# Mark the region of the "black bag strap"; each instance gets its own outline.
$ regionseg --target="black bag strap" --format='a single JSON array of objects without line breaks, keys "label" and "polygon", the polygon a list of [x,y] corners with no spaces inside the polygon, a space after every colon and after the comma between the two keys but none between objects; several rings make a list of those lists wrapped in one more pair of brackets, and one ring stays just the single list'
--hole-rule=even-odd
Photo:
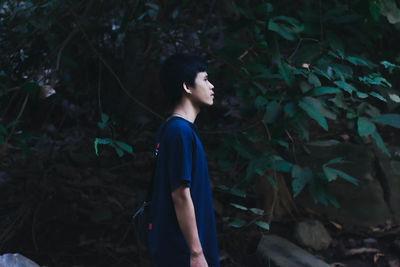
[{"label": "black bag strap", "polygon": [[[157,139],[156,144],[154,151],[153,165],[151,179],[147,192],[146,199],[145,197],[145,202],[150,202],[152,198],[153,188],[154,184],[155,172],[156,171],[158,154],[162,137],[169,124],[174,121],[178,119],[186,121],[185,119],[177,116],[176,116],[169,118],[165,123],[160,130],[160,133]],[[189,122],[190,127],[197,133],[197,128],[190,123]]]}]

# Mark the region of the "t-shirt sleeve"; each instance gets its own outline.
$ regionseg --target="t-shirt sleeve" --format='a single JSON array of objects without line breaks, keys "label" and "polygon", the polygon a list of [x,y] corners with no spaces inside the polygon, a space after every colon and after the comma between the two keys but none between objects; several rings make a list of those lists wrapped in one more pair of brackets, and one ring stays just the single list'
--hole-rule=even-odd
[{"label": "t-shirt sleeve", "polygon": [[183,184],[187,185],[189,188],[191,185],[191,181],[193,151],[193,134],[191,128],[185,127],[178,127],[173,129],[168,136],[166,150],[167,167],[166,169],[170,182],[170,188],[171,192],[175,189]]}]

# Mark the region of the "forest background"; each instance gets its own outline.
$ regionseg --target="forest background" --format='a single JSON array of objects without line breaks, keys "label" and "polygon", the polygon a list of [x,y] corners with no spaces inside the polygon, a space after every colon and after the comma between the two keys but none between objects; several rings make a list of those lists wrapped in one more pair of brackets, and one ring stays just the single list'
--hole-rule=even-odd
[{"label": "forest background", "polygon": [[[233,256],[235,249],[228,237],[244,235],[243,228],[264,233],[273,228],[273,222],[288,218],[283,215],[275,216],[274,206],[279,201],[290,204],[300,193],[309,195],[316,204],[340,208],[340,203],[329,189],[330,182],[342,179],[357,190],[358,179],[334,167],[347,161],[337,157],[317,166],[299,164],[296,156],[299,151],[312,155],[309,144],[330,145],[332,141],[371,145],[391,158],[390,146],[400,144],[397,135],[400,124],[400,75],[400,2],[395,0],[311,1],[245,1],[227,0],[187,1],[183,0],[135,1],[65,1],[61,0],[23,1],[0,2],[0,252],[19,252],[49,266],[99,266],[95,262],[116,266],[146,265],[149,257],[138,248],[130,217],[144,195],[150,174],[151,158],[155,131],[169,111],[158,81],[159,65],[166,57],[177,52],[190,52],[204,57],[208,61],[210,81],[215,85],[216,104],[200,113],[197,123],[208,156],[213,189],[219,206],[230,213],[217,216],[220,246]],[[260,205],[259,198],[267,194],[273,196],[270,208]],[[307,212],[296,213],[286,204],[286,216],[307,216]],[[253,186],[261,180],[271,186],[263,192]],[[232,256],[232,262],[241,260]]]}]

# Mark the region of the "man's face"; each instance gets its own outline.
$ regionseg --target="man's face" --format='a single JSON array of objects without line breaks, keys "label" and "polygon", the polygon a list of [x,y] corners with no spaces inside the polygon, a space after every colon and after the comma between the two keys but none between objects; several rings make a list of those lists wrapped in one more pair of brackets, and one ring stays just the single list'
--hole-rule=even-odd
[{"label": "man's face", "polygon": [[214,86],[209,82],[207,72],[199,72],[196,77],[195,80],[195,84],[193,89],[192,90],[192,99],[200,105],[213,105],[214,99],[214,94],[213,90]]}]

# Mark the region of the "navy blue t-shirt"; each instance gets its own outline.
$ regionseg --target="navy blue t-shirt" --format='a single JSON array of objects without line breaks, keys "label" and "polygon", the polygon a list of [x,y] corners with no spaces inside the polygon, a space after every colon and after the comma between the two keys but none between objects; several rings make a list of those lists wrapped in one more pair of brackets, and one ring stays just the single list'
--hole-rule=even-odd
[{"label": "navy blue t-shirt", "polygon": [[189,188],[194,207],[199,236],[205,257],[210,267],[219,267],[218,249],[217,244],[215,223],[209,179],[208,169],[204,151],[201,142],[194,130],[197,126],[189,121],[179,118],[171,122],[164,131],[163,135],[160,140],[160,130],[166,122],[162,124],[157,134],[157,139],[160,144],[154,180],[151,211],[151,229],[148,236],[149,245],[153,260],[154,266],[159,267],[163,266],[190,267],[190,251],[178,224],[171,194],[173,190],[185,183]]}]

